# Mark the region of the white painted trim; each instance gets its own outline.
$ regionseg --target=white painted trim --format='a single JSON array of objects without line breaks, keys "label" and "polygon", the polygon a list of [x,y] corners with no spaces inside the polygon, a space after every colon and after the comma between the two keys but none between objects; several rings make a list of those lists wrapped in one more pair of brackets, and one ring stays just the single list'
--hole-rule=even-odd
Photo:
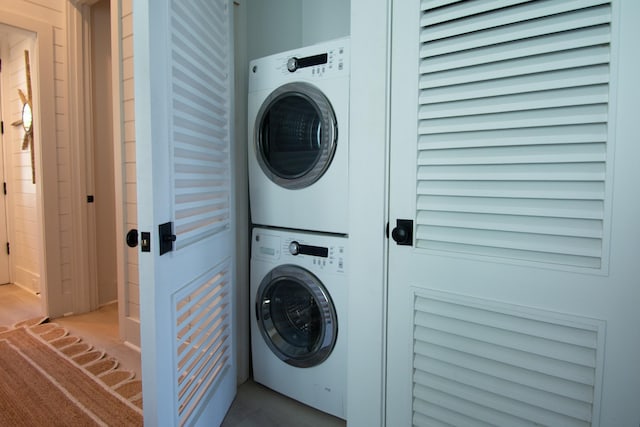
[{"label": "white painted trim", "polygon": [[235,290],[236,317],[234,324],[235,334],[237,369],[237,379],[239,385],[244,382],[250,377],[250,330],[249,321],[252,314],[249,305],[249,244],[250,238],[248,192],[247,130],[248,74],[247,34],[247,2],[233,2],[234,18],[234,44],[235,90],[234,103],[235,107],[234,158],[233,162],[235,195],[236,247]]},{"label": "white painted trim", "polygon": [[122,48],[121,42],[122,38],[122,0],[110,0],[111,26],[112,89],[114,165],[115,211],[116,254],[117,274],[118,311],[119,331],[120,338],[128,342],[132,341],[131,336],[137,336],[136,345],[139,345],[139,322],[131,322],[127,315],[128,305],[128,297],[127,290],[128,284],[127,273],[127,253],[125,243],[126,230],[125,181],[123,162],[124,156],[124,128],[123,124],[124,114],[122,101],[123,93]]},{"label": "white painted trim", "polygon": [[385,388],[386,269],[387,262],[385,229],[387,214],[385,199],[387,192],[388,114],[389,85],[390,23],[390,0],[351,0],[351,109],[349,142],[350,146],[349,205],[350,274],[348,311],[349,315],[348,331],[347,382],[347,419],[350,426],[384,426],[385,412],[384,392]]},{"label": "white painted trim", "polygon": [[[9,25],[37,33],[32,66],[34,93],[34,117],[40,118],[34,122],[34,139],[36,163],[36,192],[38,220],[42,227],[40,235],[40,244],[39,259],[43,308],[44,313],[55,317],[63,314],[68,304],[63,297],[61,276],[59,214],[57,162],[51,161],[43,162],[42,159],[57,159],[55,109],[55,100],[53,58],[53,41],[54,27],[49,23],[36,20],[29,17],[2,10],[1,22]],[[41,135],[47,135],[48,143],[43,143]]]},{"label": "white painted trim", "polygon": [[[0,143],[4,146],[0,147],[0,152],[2,164],[2,177],[3,182],[7,183],[9,175],[9,157],[6,152],[5,143],[8,136],[5,131],[0,137]],[[11,201],[9,195],[5,195],[4,212],[7,242],[11,242],[13,233],[12,220],[10,213],[11,205]],[[7,115],[5,105],[7,96],[5,95],[7,84],[5,83],[6,69],[4,74],[0,69],[0,120],[5,121]],[[0,62],[8,53],[8,39],[0,37]],[[14,279],[12,260],[9,254],[7,266],[9,283],[12,283]]]},{"label": "white painted trim", "polygon": [[100,0],[69,0],[73,3],[79,6],[92,6],[98,2]]}]

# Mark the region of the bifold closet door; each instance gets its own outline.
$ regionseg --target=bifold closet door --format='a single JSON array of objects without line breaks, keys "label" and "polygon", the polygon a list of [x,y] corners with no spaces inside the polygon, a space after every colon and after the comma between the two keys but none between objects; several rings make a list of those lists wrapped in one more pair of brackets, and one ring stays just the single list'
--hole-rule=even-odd
[{"label": "bifold closet door", "polygon": [[389,305],[387,425],[576,425],[637,425],[640,411],[633,400],[640,392],[640,372],[634,367],[640,354],[640,335],[629,326],[640,322],[640,314],[630,301],[638,301],[640,266],[630,255],[640,250],[639,200],[632,182],[640,182],[640,170],[630,161],[640,155],[632,112],[638,110],[640,92],[634,74],[640,72],[636,49],[640,8],[636,3],[617,1],[393,1],[391,114],[390,220],[409,219],[414,223],[412,245],[389,244]]}]

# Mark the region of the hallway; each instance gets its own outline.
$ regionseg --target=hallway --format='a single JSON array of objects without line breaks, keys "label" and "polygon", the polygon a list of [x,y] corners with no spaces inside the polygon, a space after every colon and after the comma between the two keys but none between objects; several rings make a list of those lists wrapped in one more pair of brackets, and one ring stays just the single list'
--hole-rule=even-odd
[{"label": "hallway", "polygon": [[[345,427],[344,421],[311,408],[279,394],[278,394],[250,380],[239,386],[237,395],[222,425],[224,427]],[[90,313],[51,320],[67,329],[71,335],[78,336],[110,355],[118,359],[122,368],[135,372],[137,378],[141,378],[140,352],[120,341],[118,333],[118,313],[116,304],[110,304]],[[19,321],[40,316],[41,310],[41,302],[40,297],[32,294],[13,284],[0,285],[0,325],[10,326]]]},{"label": "hallway", "polygon": [[[119,338],[117,303],[102,306],[99,310],[90,313],[60,318],[51,320],[67,329],[71,335],[78,336],[100,349],[119,360],[122,367],[136,373],[136,377],[141,378],[140,352],[135,349],[121,342]],[[40,297],[30,293],[13,284],[0,285],[0,325],[9,326],[19,321],[40,316],[42,311]]]}]

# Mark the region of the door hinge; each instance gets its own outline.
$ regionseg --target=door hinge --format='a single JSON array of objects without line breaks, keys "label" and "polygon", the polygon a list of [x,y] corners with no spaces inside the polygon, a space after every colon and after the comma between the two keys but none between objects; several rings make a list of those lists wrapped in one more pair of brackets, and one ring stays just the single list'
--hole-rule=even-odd
[{"label": "door hinge", "polygon": [[2,121],[0,121],[0,134],[4,134],[4,122]]},{"label": "door hinge", "polygon": [[10,255],[10,243],[8,242],[7,241],[6,246],[7,255]]},{"label": "door hinge", "polygon": [[3,191],[4,195],[7,195],[7,183],[5,182],[3,182]]}]

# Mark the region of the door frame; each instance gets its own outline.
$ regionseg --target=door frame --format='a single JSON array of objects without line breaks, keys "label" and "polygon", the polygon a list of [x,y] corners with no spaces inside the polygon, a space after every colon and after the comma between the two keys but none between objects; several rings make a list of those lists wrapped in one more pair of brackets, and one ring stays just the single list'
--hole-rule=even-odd
[{"label": "door frame", "polygon": [[[4,219],[4,221],[0,221],[0,231],[3,227],[8,245],[10,241],[9,236],[10,228],[9,207],[8,205],[9,201],[5,190],[5,194],[3,206],[0,210],[0,219]],[[7,160],[4,137],[4,131],[0,137],[0,163],[0,177],[6,185],[7,179]],[[0,121],[4,124],[3,108],[4,86],[4,81],[0,64]],[[6,272],[9,281],[6,283],[12,283],[13,277],[11,263],[10,252],[8,249],[6,253],[7,259]],[[3,51],[2,40],[0,40],[0,63],[1,65],[2,53]]]},{"label": "door frame", "polygon": [[351,68],[352,75],[350,91],[351,111],[359,112],[350,116],[349,150],[351,154],[349,162],[349,206],[350,274],[348,310],[349,314],[348,330],[347,381],[349,385],[347,393],[347,418],[350,425],[382,426],[385,418],[384,397],[385,384],[386,310],[387,241],[385,230],[388,215],[387,206],[389,124],[389,87],[391,4],[390,0],[351,0]]},{"label": "door frame", "polygon": [[[69,104],[69,112],[72,119],[70,128],[74,169],[77,173],[72,190],[75,202],[72,207],[75,216],[79,220],[74,223],[73,239],[74,243],[74,263],[73,268],[76,285],[74,291],[78,312],[92,311],[98,308],[97,253],[96,249],[95,210],[92,205],[86,203],[86,196],[90,194],[93,170],[92,155],[92,146],[82,143],[92,139],[93,131],[92,80],[90,54],[91,39],[90,8],[98,0],[73,0],[69,0],[66,4],[69,36],[69,57],[75,60],[69,62],[69,84],[71,100]],[[126,321],[126,275],[127,253],[125,249],[125,185],[123,160],[122,91],[122,71],[120,66],[122,59],[120,40],[121,31],[120,18],[122,7],[120,0],[110,0],[111,28],[113,146],[114,150],[115,226],[117,277],[118,321],[120,337],[126,340],[139,335],[139,331],[131,331]],[[139,341],[131,344],[138,346]],[[139,329],[139,323],[135,327]]]},{"label": "door frame", "polygon": [[69,134],[72,171],[76,171],[71,189],[72,199],[71,207],[72,215],[75,219],[72,230],[73,254],[72,267],[75,287],[73,293],[76,304],[74,308],[77,312],[88,312],[97,308],[97,278],[95,274],[96,259],[95,242],[95,228],[90,226],[96,222],[94,212],[85,200],[89,193],[88,178],[92,173],[92,165],[87,160],[92,148],[84,142],[92,140],[92,114],[90,46],[91,46],[90,5],[78,1],[74,7],[69,0],[65,5],[67,14],[69,73],[69,101],[68,105],[69,119]]},{"label": "door frame", "polygon": [[41,135],[56,135],[55,98],[53,60],[53,48],[54,27],[49,23],[7,11],[2,11],[2,23],[32,32],[36,34],[34,45],[32,73],[35,96],[33,108],[34,112],[34,138],[36,178],[36,205],[38,220],[42,227],[39,236],[39,252],[38,257],[43,314],[54,316],[64,314],[69,303],[64,299],[61,269],[59,210],[57,169],[57,162],[43,162],[43,159],[57,159],[57,144],[44,144]]}]

